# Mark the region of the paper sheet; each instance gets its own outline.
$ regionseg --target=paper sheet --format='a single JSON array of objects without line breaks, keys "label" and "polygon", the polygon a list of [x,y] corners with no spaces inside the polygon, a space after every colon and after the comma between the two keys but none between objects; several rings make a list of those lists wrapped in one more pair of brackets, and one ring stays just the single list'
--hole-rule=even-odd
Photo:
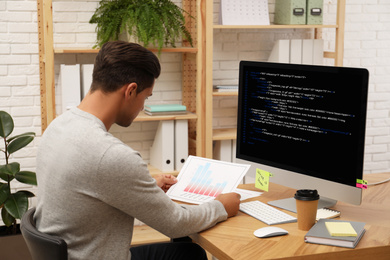
[{"label": "paper sheet", "polygon": [[250,167],[250,165],[233,163],[222,161],[193,156],[189,156],[178,176],[178,182],[167,191],[167,195],[171,198],[175,200],[196,204],[201,204],[208,201],[214,200],[220,193],[228,193],[234,191]]},{"label": "paper sheet", "polygon": [[256,197],[261,196],[263,192],[259,192],[255,191],[247,190],[237,188],[232,192],[235,192],[241,195],[241,201],[245,201],[244,200]]}]

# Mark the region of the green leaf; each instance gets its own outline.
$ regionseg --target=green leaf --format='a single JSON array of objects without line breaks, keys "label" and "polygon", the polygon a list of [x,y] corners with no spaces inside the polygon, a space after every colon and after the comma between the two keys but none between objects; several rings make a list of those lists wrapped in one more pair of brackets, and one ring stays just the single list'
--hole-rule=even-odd
[{"label": "green leaf", "polygon": [[32,141],[33,141],[34,137],[32,136],[22,136],[15,139],[13,139],[13,141],[9,143],[8,148],[8,153],[11,154],[26,146]]},{"label": "green leaf", "polygon": [[33,185],[37,185],[36,175],[35,172],[27,171],[21,171],[15,174],[16,181],[17,180],[22,183]]},{"label": "green leaf", "polygon": [[28,198],[35,197],[35,194],[29,191],[23,190],[22,191],[18,191],[18,193],[24,193]]},{"label": "green leaf", "polygon": [[9,136],[12,132],[14,128],[14,123],[12,118],[8,113],[4,111],[0,111],[0,136],[4,138]]},{"label": "green leaf", "polygon": [[3,206],[1,214],[2,218],[2,220],[7,227],[11,226],[14,223],[15,219],[15,218],[11,216],[7,210],[6,210]]},{"label": "green leaf", "polygon": [[28,132],[18,135],[15,136],[11,138],[7,139],[8,143],[9,143],[13,140],[20,137],[25,136],[31,136],[35,137],[36,133],[35,135],[35,132]]},{"label": "green leaf", "polygon": [[10,215],[16,219],[20,219],[23,215],[28,209],[28,196],[23,192],[16,192],[18,193],[11,194],[4,204],[4,208],[7,210]]},{"label": "green leaf", "polygon": [[0,178],[4,180],[5,181],[10,181],[14,178],[15,174],[19,172],[20,170],[20,164],[16,162],[12,162],[12,163],[5,165],[1,165],[0,168]]},{"label": "green leaf", "polygon": [[9,187],[7,183],[0,183],[0,205],[2,205],[7,199],[9,195]]}]

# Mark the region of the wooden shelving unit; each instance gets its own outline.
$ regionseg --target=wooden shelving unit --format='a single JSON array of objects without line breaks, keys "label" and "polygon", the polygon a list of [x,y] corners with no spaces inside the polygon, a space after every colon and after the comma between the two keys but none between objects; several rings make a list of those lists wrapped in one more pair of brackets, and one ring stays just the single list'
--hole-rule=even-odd
[{"label": "wooden shelving unit", "polygon": [[[324,52],[324,57],[334,59],[334,66],[343,66],[344,33],[345,15],[345,0],[337,0],[337,12],[335,24],[327,25],[277,25],[273,24],[269,25],[252,25],[248,26],[236,25],[217,25],[213,23],[213,1],[208,1],[206,5],[206,20],[205,37],[207,41],[205,53],[205,76],[206,92],[204,96],[205,112],[204,119],[207,126],[213,126],[213,98],[217,96],[237,96],[237,93],[223,92],[218,93],[213,91],[213,34],[215,29],[272,29],[276,30],[281,29],[313,29],[314,31],[315,38],[321,38],[322,29],[329,28],[335,29],[335,44],[333,52]],[[213,141],[235,139],[236,137],[236,129],[214,129],[211,127],[205,128],[205,143],[204,147],[205,151],[205,157],[212,158],[213,154]]]},{"label": "wooden shelving unit", "polygon": [[[183,115],[167,116],[151,116],[141,113],[135,120],[136,122],[183,119],[189,119],[189,154],[201,156],[204,155],[204,106],[202,102],[205,91],[204,77],[202,73],[204,65],[204,55],[203,51],[205,45],[203,28],[205,28],[204,24],[203,13],[205,6],[205,0],[182,0],[182,7],[187,13],[195,19],[187,19],[186,27],[190,32],[194,41],[194,47],[189,46],[189,43],[183,42],[182,47],[174,48],[163,48],[162,53],[182,53],[182,75],[183,79],[182,86],[182,103],[186,106],[189,113]],[[91,48],[75,48],[71,46],[64,48],[55,48],[53,37],[53,0],[37,0],[37,14],[38,24],[39,46],[40,86],[41,112],[41,121],[42,133],[56,116],[55,105],[55,78],[54,71],[55,55],[60,54],[96,54],[100,50]],[[157,48],[149,48],[152,52],[157,52]],[[155,169],[151,170],[156,173]]]}]

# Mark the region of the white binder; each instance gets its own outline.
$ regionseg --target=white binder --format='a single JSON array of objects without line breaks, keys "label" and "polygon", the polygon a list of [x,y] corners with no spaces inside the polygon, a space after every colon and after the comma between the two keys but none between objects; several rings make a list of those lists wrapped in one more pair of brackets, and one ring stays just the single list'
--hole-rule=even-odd
[{"label": "white binder", "polygon": [[92,76],[93,72],[94,64],[82,64],[81,67],[81,98],[83,99],[88,92],[91,86],[92,82]]},{"label": "white binder", "polygon": [[302,64],[307,64],[309,65],[313,64],[313,48],[314,44],[313,43],[313,39],[303,39],[302,44]]},{"label": "white binder", "polygon": [[301,64],[302,62],[302,39],[291,39],[290,44],[290,63],[297,64]]},{"label": "white binder", "polygon": [[184,164],[188,156],[188,120],[175,120],[175,128],[174,139],[175,137],[174,144],[175,166],[175,171],[180,171]]},{"label": "white binder", "polygon": [[268,60],[270,62],[290,63],[290,40],[278,40],[275,44],[272,50]]},{"label": "white binder", "polygon": [[232,142],[232,158],[231,162],[236,163],[236,139],[233,139]]},{"label": "white binder", "polygon": [[232,140],[220,140],[215,142],[213,156],[215,159],[228,162],[232,162],[233,153],[232,148]]},{"label": "white binder", "polygon": [[150,164],[156,168],[164,172],[174,171],[174,120],[169,120],[167,121],[160,121],[153,144],[150,150]]},{"label": "white binder", "polygon": [[73,65],[69,65],[61,64],[60,69],[60,77],[59,84],[62,104],[61,109],[61,113],[63,113],[70,109],[79,105],[80,101],[80,64]]},{"label": "white binder", "polygon": [[323,62],[324,57],[323,56],[324,48],[324,44],[323,39],[314,39],[313,42],[313,65],[323,65],[324,61]]}]

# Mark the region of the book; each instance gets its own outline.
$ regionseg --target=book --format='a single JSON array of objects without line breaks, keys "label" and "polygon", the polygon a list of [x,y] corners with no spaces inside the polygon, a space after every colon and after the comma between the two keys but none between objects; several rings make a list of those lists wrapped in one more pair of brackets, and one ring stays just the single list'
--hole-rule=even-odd
[{"label": "book", "polygon": [[356,237],[357,235],[357,233],[349,222],[325,222],[325,225],[328,231],[331,236],[347,236]]},{"label": "book", "polygon": [[[347,221],[343,220],[325,219],[320,219],[307,233],[304,238],[304,242],[311,243],[319,244],[335,246],[351,248],[355,248],[358,243],[364,234],[365,232],[365,223],[361,222]],[[345,236],[339,237],[331,236],[326,227],[326,222],[336,222],[334,223],[342,222],[346,222],[350,223],[357,234],[357,236]]]},{"label": "book", "polygon": [[340,211],[335,210],[327,208],[320,208],[322,209],[318,209],[317,212],[316,219],[317,221],[322,218],[324,219],[328,219],[337,217],[341,215]]},{"label": "book", "polygon": [[238,90],[238,85],[217,85],[213,86],[214,93],[215,92],[235,92],[233,91],[237,92]]},{"label": "book", "polygon": [[159,104],[157,105],[145,105],[144,109],[146,113],[147,112],[171,112],[186,111],[186,106],[178,104]]},{"label": "book", "polygon": [[158,116],[173,115],[177,115],[186,114],[187,112],[186,110],[182,111],[167,111],[157,112],[153,112],[145,110],[144,109],[144,113],[151,116]]}]

